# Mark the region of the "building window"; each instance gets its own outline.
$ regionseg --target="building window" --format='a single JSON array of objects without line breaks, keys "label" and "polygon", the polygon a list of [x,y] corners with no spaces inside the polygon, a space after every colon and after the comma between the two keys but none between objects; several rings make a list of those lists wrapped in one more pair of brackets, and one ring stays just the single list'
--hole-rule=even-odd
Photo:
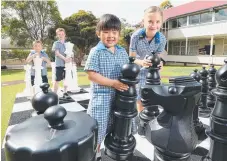
[{"label": "building window", "polygon": [[215,21],[227,20],[227,8],[223,9],[221,9],[216,12],[215,13]]},{"label": "building window", "polygon": [[200,22],[200,15],[191,15],[193,16],[189,16],[189,24],[199,24]]},{"label": "building window", "polygon": [[203,23],[212,22],[212,13],[210,12],[206,12],[208,13],[202,13],[200,16],[200,23]]},{"label": "building window", "polygon": [[181,17],[183,18],[179,18],[178,21],[178,27],[186,26],[187,24],[187,17]]},{"label": "building window", "polygon": [[190,42],[189,40],[188,47],[188,55],[198,55],[199,47],[199,41],[197,40],[191,40]]},{"label": "building window", "polygon": [[175,19],[173,20],[171,20],[170,23],[170,29],[178,28],[177,27],[177,20]]}]

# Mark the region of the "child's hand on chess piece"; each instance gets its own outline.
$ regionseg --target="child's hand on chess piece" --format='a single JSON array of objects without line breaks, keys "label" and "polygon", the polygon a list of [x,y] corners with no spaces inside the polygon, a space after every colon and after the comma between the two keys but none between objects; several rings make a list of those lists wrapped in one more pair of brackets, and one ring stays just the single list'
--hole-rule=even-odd
[{"label": "child's hand on chess piece", "polygon": [[72,58],[70,57],[66,58],[65,59],[66,64],[67,63],[72,62]]},{"label": "child's hand on chess piece", "polygon": [[128,88],[128,85],[124,84],[118,80],[113,80],[113,84],[111,86],[116,89],[120,91],[123,91],[128,90],[129,86]]}]

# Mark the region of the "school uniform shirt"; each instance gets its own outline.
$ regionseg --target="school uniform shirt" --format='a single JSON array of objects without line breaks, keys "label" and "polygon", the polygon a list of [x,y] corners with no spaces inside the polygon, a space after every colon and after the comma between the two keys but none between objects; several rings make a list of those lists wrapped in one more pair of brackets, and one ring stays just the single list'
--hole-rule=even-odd
[{"label": "school uniform shirt", "polygon": [[[59,41],[56,41],[53,43],[52,50],[54,53],[57,49],[61,55],[66,56],[66,54],[64,53],[66,50],[64,43],[62,43],[62,42],[58,40]],[[55,63],[56,67],[65,67],[65,61],[62,59],[55,55]]]},{"label": "school uniform shirt", "polygon": [[[154,52],[157,53],[161,53],[165,50],[166,40],[165,36],[160,32],[157,32],[154,37],[151,41],[148,41],[146,38],[146,31],[144,28],[140,28],[142,29],[139,29],[132,34],[130,44],[130,52],[135,52],[136,54],[136,58],[142,60],[144,59],[146,55],[151,55],[153,51]],[[140,99],[140,87],[145,84],[147,72],[148,72],[147,68],[141,68],[140,72],[138,75],[139,83],[137,86],[137,91],[138,99]]]},{"label": "school uniform shirt", "polygon": [[[128,63],[129,61],[128,55],[125,49],[117,45],[115,47],[115,53],[113,53],[105,47],[105,45],[101,42],[100,42],[93,48],[92,48],[89,54],[84,70],[87,71],[93,71],[98,73],[105,77],[112,79],[118,79],[121,75],[121,69],[123,65]],[[87,113],[97,120],[99,129],[98,132],[98,144],[102,144],[101,143],[105,136],[108,130],[108,127],[110,127],[112,123],[112,107],[114,102],[113,102],[115,98],[115,89],[113,88],[101,85],[94,82],[91,82],[91,97],[88,108]]]},{"label": "school uniform shirt", "polygon": [[[41,69],[41,72],[42,76],[47,76],[47,67],[46,66],[47,62],[46,61],[42,61],[42,65],[43,69]],[[46,55],[45,51],[41,50],[40,54],[40,58],[45,57],[45,58],[49,58],[47,54]],[[31,71],[31,76],[35,76],[35,69],[32,68]],[[36,53],[33,49],[30,54],[31,55],[35,54]],[[34,66],[34,63],[32,63],[33,65],[31,66]]]}]

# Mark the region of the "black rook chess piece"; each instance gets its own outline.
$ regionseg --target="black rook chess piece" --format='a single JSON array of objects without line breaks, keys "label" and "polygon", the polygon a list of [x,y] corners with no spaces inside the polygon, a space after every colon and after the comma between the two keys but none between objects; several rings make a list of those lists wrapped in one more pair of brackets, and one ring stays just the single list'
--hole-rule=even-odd
[{"label": "black rook chess piece", "polygon": [[215,74],[217,70],[214,68],[214,65],[211,65],[208,71],[209,74],[208,79],[208,92],[209,90],[207,97],[207,107],[213,110],[216,99],[211,92],[215,87],[216,89],[216,85]]},{"label": "black rook chess piece", "polygon": [[[143,135],[144,135],[145,129],[146,124],[150,121],[154,119],[155,117],[159,115],[159,112],[158,105],[150,105],[146,102],[149,101],[151,101],[146,99],[142,97],[141,96],[141,101],[144,107],[144,110],[140,112],[139,116],[140,120],[138,132],[138,134]],[[146,85],[159,85],[161,84],[159,71],[160,67],[158,67],[161,61],[160,56],[159,58],[158,54],[152,53],[152,55],[147,57],[147,59],[151,61],[152,64],[153,65],[148,68],[148,72],[146,78]]]},{"label": "black rook chess piece", "polygon": [[195,106],[198,101],[200,96],[201,84],[199,83],[189,76],[184,77],[174,77],[169,80],[170,84],[156,85],[146,85],[142,87],[141,95],[144,99],[148,100],[146,104],[153,105],[159,105],[163,107],[163,110],[158,117],[153,120],[149,122],[145,128],[145,135],[148,141],[154,145],[155,149],[154,157],[154,161],[189,161],[191,152],[194,150],[198,142],[198,137],[196,134],[195,129],[193,125],[193,113]]},{"label": "black rook chess piece", "polygon": [[200,82],[202,86],[201,89],[201,95],[199,107],[199,116],[202,117],[209,117],[211,112],[211,110],[207,107],[207,103],[208,87],[208,80],[207,82],[208,70],[207,72],[206,67],[202,67],[202,70],[200,72],[201,78]]},{"label": "black rook chess piece", "polygon": [[118,80],[129,86],[129,89],[126,91],[117,91],[116,94],[116,100],[114,110],[114,124],[113,131],[107,135],[104,142],[105,146],[105,153],[111,158],[117,160],[127,160],[131,161],[130,158],[132,158],[134,150],[136,145],[136,141],[133,135],[132,134],[132,118],[136,117],[137,115],[136,101],[137,95],[135,85],[139,82],[136,78],[139,73],[140,69],[139,66],[133,63],[135,59],[136,58],[130,57],[130,63],[128,64],[123,65],[122,70],[122,77]]},{"label": "black rook chess piece", "polygon": [[216,73],[215,75],[217,83],[217,88],[213,89],[212,92],[217,98],[216,101],[214,108],[211,114],[211,120],[210,127],[206,132],[206,133],[210,138],[211,142],[210,146],[209,155],[202,161],[226,161],[227,159],[227,59],[225,59],[225,65],[220,68]]},{"label": "black rook chess piece", "polygon": [[58,95],[56,93],[49,91],[48,92],[48,88],[51,86],[47,83],[42,83],[40,86],[40,88],[43,90],[41,91],[34,95],[34,96],[31,101],[32,103],[32,105],[35,110],[36,111],[32,113],[32,116],[36,116],[37,115],[42,114],[44,113],[46,109],[50,107],[58,104]]}]

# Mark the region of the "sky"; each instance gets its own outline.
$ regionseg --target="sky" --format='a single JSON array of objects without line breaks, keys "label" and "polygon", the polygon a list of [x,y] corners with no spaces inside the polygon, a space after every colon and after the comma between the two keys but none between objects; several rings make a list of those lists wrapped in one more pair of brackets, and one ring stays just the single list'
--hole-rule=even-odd
[{"label": "sky", "polygon": [[[163,0],[57,0],[57,2],[59,9],[61,15],[63,19],[70,16],[74,13],[78,12],[80,10],[91,11],[96,17],[100,17],[102,15],[106,13],[114,14],[120,18],[125,18],[129,24],[135,24],[141,21],[143,15],[143,11],[150,6],[159,6],[162,1],[163,3]],[[173,6],[176,6],[184,4],[195,0],[170,0]]]}]

